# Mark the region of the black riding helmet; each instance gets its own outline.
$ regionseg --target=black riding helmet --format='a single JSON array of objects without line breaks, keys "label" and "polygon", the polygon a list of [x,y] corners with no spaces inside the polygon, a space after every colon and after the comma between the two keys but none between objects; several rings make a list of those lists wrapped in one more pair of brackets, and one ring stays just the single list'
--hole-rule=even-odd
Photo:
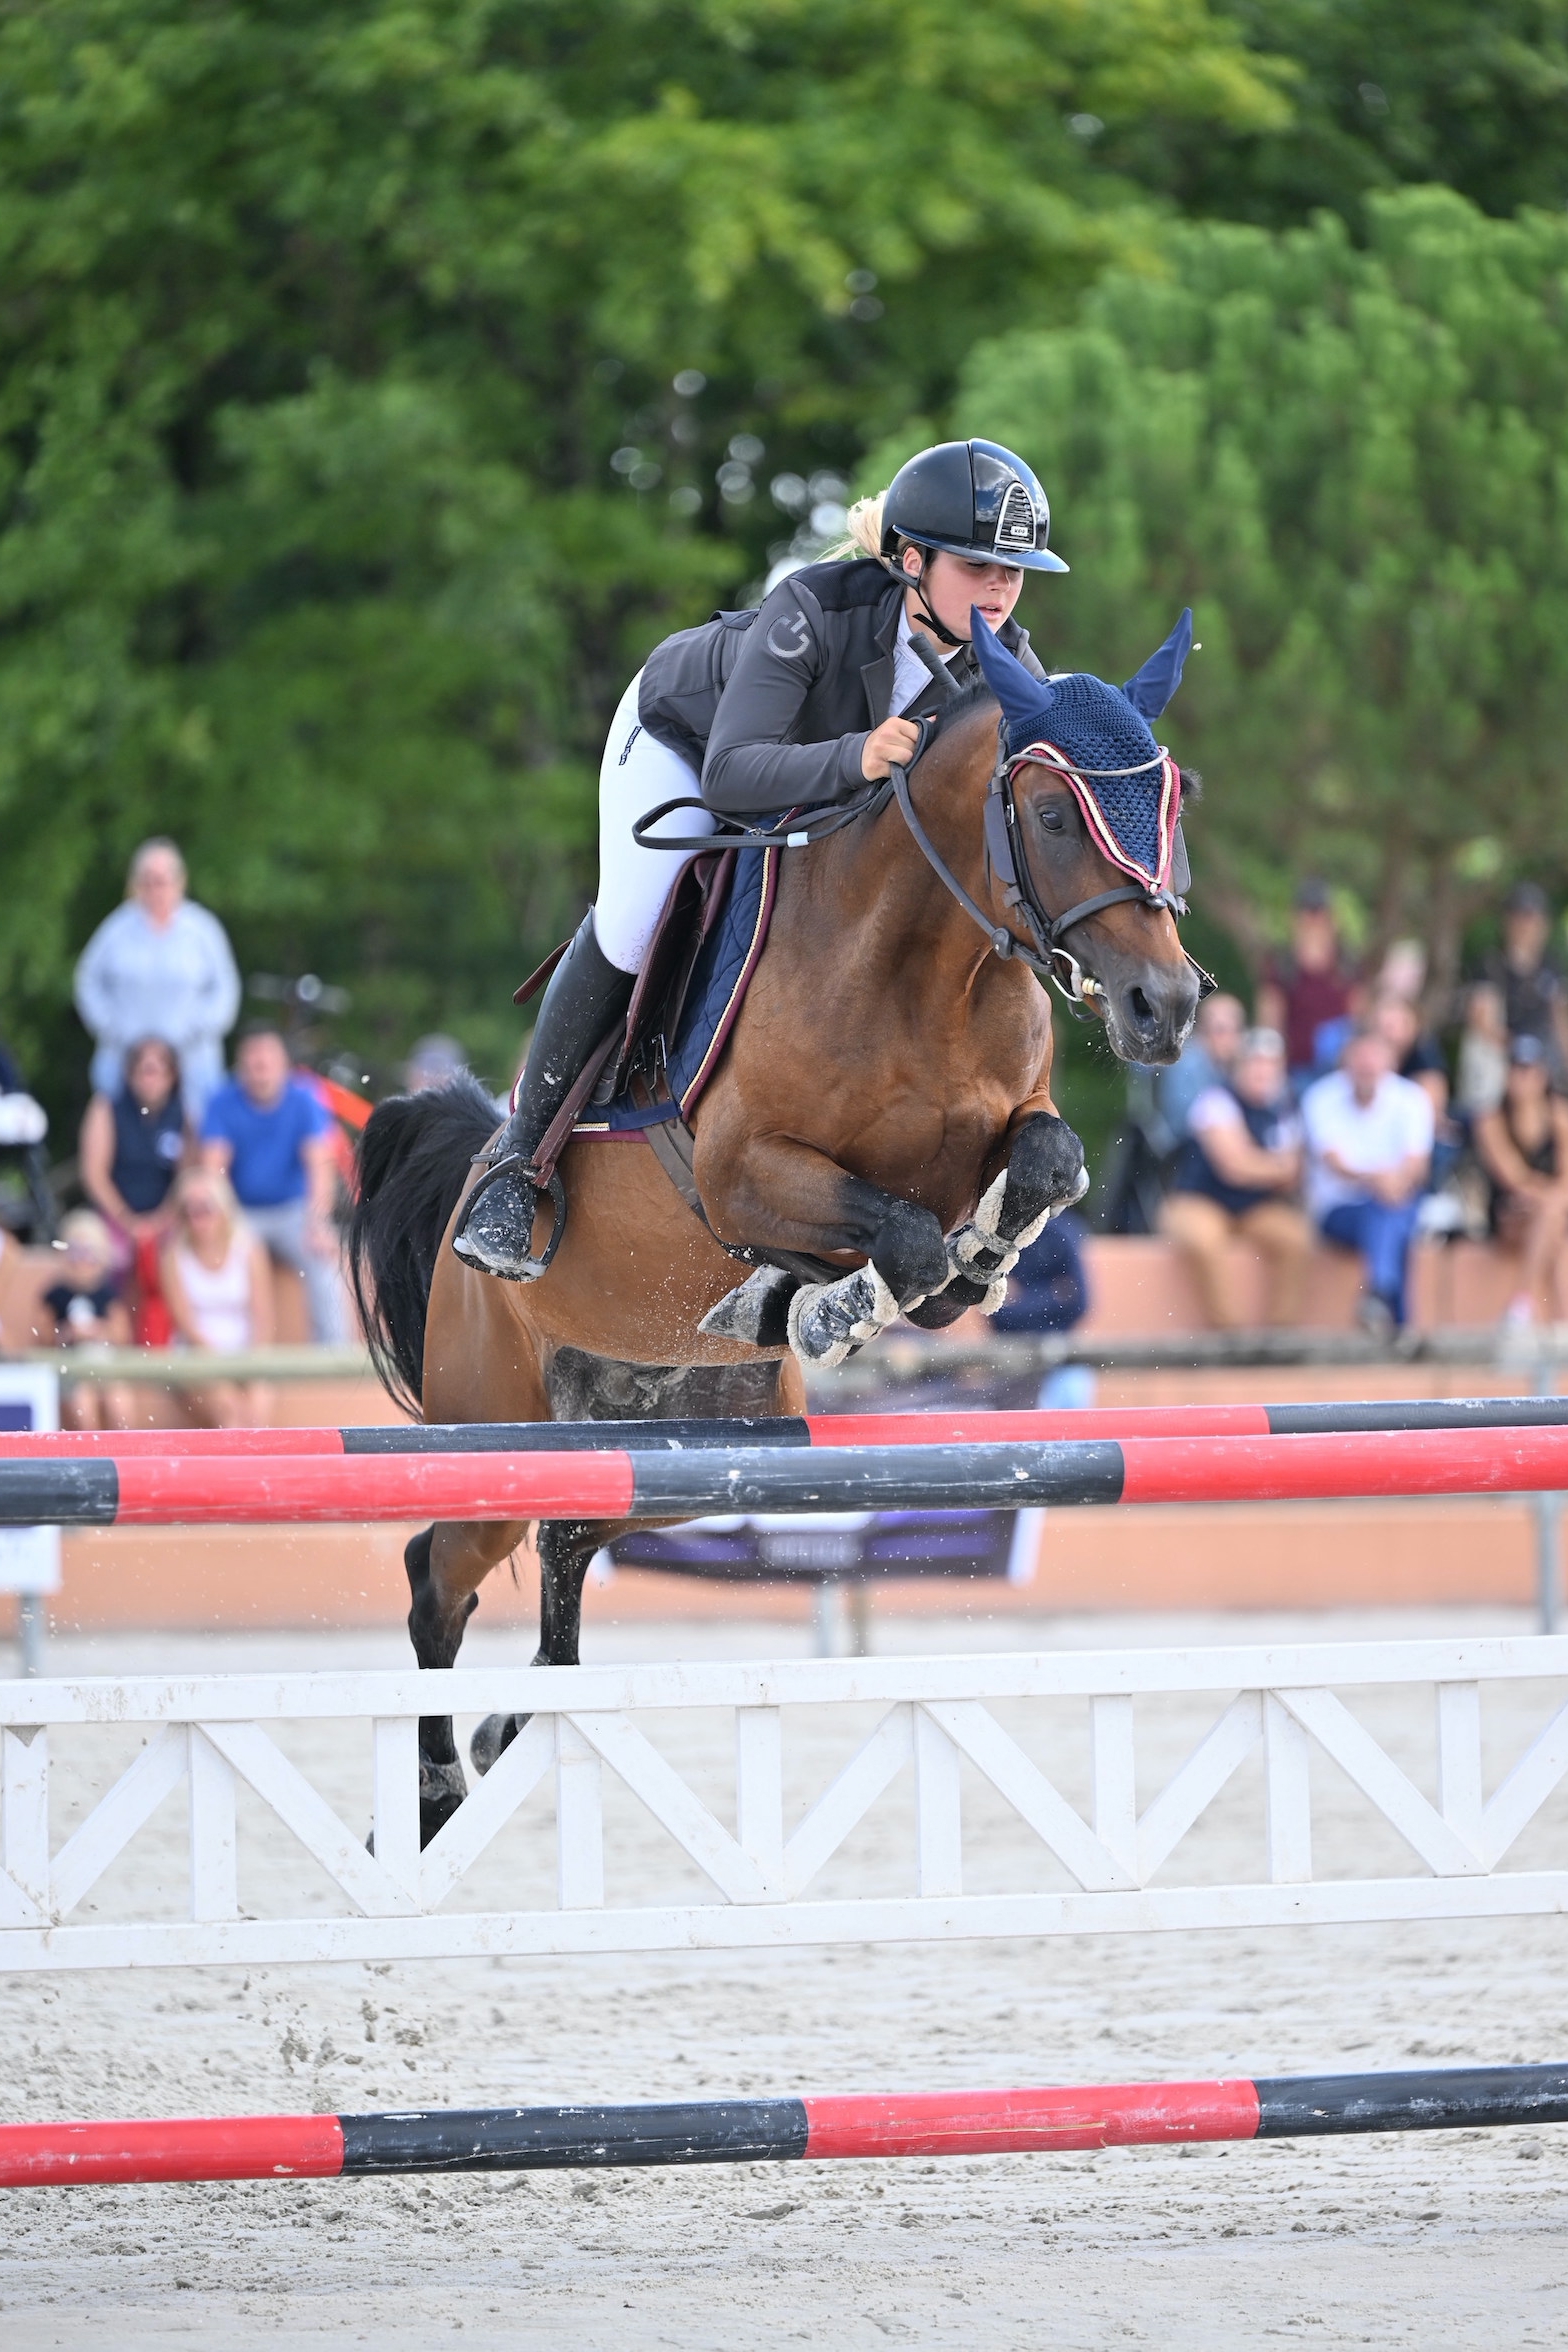
[{"label": "black riding helmet", "polygon": [[1065,573],[1070,567],[1047,547],[1051,514],[1046,494],[1032,469],[1013,452],[984,439],[943,443],[917,454],[898,471],[886,494],[883,509],[882,554],[896,562],[899,541],[909,541],[927,550],[942,550],[973,561],[989,561],[1033,571]]}]

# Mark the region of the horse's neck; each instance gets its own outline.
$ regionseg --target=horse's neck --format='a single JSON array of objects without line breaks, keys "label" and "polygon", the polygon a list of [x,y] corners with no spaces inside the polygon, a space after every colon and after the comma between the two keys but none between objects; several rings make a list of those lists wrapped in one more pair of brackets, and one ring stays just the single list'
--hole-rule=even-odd
[{"label": "horse's neck", "polygon": [[[966,989],[990,956],[986,937],[928,861],[893,800],[872,823],[849,826],[810,853],[819,864],[813,881],[843,909],[853,909],[856,960],[864,974],[900,988],[948,996]],[[914,772],[911,798],[923,828],[953,875],[982,907],[988,898],[983,839],[985,778],[978,776],[973,761],[938,756],[949,748],[939,743]]]}]

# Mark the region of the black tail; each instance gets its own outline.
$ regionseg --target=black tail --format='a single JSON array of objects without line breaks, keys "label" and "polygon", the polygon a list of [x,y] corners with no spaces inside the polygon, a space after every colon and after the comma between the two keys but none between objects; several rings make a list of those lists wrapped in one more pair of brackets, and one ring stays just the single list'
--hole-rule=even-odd
[{"label": "black tail", "polygon": [[378,1377],[393,1399],[415,1413],[420,1411],[426,1317],[437,1252],[472,1160],[498,1126],[495,1104],[472,1077],[465,1075],[438,1089],[388,1099],[376,1109],[361,1136],[358,1153],[358,1196],[348,1231],[348,1265],[355,1299]]}]

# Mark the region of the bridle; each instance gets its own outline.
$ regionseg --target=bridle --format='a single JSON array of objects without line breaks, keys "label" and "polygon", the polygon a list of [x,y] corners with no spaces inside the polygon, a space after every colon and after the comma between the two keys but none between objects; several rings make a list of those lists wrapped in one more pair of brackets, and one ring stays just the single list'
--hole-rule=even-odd
[{"label": "bridle", "polygon": [[[633,824],[633,837],[640,847],[693,852],[739,847],[805,848],[894,802],[915,843],[939,880],[985,935],[999,960],[1019,961],[1057,989],[1080,1019],[1091,1000],[1104,997],[1104,988],[1065,945],[1065,935],[1077,925],[1115,905],[1136,903],[1182,915],[1186,901],[1174,890],[1134,880],[1094,894],[1052,916],[1040,900],[1022,841],[1014,779],[1022,767],[1041,764],[1069,780],[1142,775],[1167,764],[1166,751],[1129,769],[1092,769],[1069,763],[1045,745],[1008,755],[1005,718],[998,721],[998,750],[984,805],[983,833],[987,873],[999,887],[1004,906],[1028,933],[1027,939],[999,921],[971,895],[937,850],[913,806],[910,777],[939,730],[940,718],[919,718],[910,759],[853,801],[836,807],[792,811],[778,830],[740,826],[722,817],[716,830],[699,837],[649,836],[648,829],[679,808],[707,808],[699,798],[683,797],[664,802]],[[1218,984],[1190,954],[1186,957],[1199,977],[1200,995],[1211,993]],[[1186,887],[1185,856],[1178,871],[1182,888]]]}]

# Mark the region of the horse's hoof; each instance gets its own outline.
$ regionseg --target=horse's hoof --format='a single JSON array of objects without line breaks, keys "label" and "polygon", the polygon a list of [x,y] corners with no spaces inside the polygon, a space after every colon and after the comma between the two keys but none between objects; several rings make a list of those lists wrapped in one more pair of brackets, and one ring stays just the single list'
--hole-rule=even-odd
[{"label": "horse's hoof", "polygon": [[527,1718],[516,1715],[493,1714],[482,1721],[473,1734],[470,1744],[470,1757],[476,1771],[482,1776],[488,1773],[505,1750],[517,1736]]},{"label": "horse's hoof", "polygon": [[430,1843],[457,1811],[467,1795],[467,1786],[460,1762],[455,1761],[437,1765],[422,1756],[419,1771],[420,1844],[422,1849]]},{"label": "horse's hoof", "polygon": [[789,1309],[788,1335],[791,1349],[807,1369],[829,1369],[840,1365],[865,1342],[878,1336],[900,1313],[900,1304],[874,1265],[869,1265],[831,1284],[804,1286],[795,1293]]},{"label": "horse's hoof", "polygon": [[767,1265],[758,1267],[745,1282],[725,1295],[701,1320],[699,1328],[703,1333],[761,1348],[780,1347],[788,1343],[788,1316],[791,1299],[800,1286],[798,1278],[782,1269]]}]

